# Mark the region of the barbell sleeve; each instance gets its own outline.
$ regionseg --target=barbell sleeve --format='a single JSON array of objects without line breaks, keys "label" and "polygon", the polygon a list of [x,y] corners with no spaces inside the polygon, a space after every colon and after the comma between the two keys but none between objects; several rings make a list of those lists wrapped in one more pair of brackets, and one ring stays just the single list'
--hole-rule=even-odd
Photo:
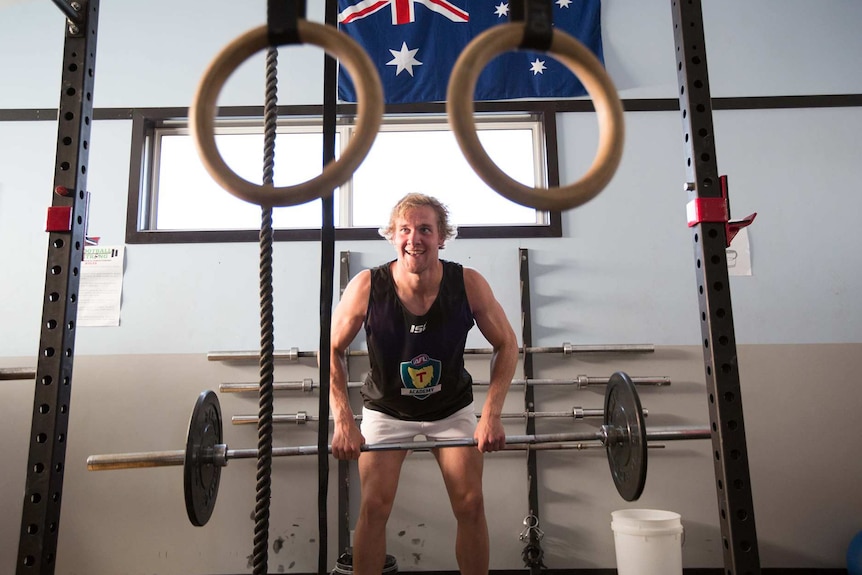
[{"label": "barbell sleeve", "polygon": [[87,470],[94,471],[146,468],[177,466],[183,466],[185,459],[185,450],[180,450],[168,451],[144,452],[105,455],[92,455],[87,458]]},{"label": "barbell sleeve", "polygon": [[35,379],[36,373],[35,368],[21,367],[19,368],[13,367],[11,368],[0,368],[0,380],[30,380]]}]

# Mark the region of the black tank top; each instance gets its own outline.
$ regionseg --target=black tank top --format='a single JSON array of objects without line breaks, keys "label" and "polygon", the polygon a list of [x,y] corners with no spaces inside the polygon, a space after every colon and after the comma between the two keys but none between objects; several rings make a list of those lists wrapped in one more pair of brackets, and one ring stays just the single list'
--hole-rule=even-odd
[{"label": "black tank top", "polygon": [[467,300],[462,265],[442,260],[443,273],[438,295],[428,312],[421,316],[412,315],[403,305],[397,295],[389,263],[371,269],[371,285],[365,324],[371,371],[367,376],[361,391],[366,407],[406,420],[415,421],[432,421],[447,417],[472,402],[472,379],[464,366],[464,350],[467,334],[475,322]]}]

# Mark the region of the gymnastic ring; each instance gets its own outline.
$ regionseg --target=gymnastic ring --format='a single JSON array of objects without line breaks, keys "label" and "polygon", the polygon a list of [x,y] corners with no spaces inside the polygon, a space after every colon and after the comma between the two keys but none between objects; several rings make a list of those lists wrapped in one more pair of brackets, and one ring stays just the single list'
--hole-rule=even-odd
[{"label": "gymnastic ring", "polygon": [[474,108],[473,96],[479,74],[492,58],[507,51],[517,49],[522,41],[525,29],[524,23],[508,23],[492,27],[474,38],[464,49],[457,60],[451,74],[447,94],[447,112],[450,126],[467,161],[482,180],[501,195],[519,204],[541,210],[563,210],[577,207],[599,194],[612,178],[620,162],[623,151],[624,137],[623,109],[616,90],[610,78],[597,58],[575,38],[557,29],[553,30],[552,43],[547,53],[555,57],[580,79],[592,99],[597,113],[599,130],[598,149],[592,165],[580,180],[566,186],[546,188],[535,188],[521,184],[504,173],[489,157],[480,143],[473,116]]},{"label": "gymnastic ring", "polygon": [[298,34],[302,43],[318,46],[343,63],[356,84],[357,94],[357,125],[349,143],[338,160],[328,163],[317,177],[296,185],[280,187],[256,184],[243,179],[229,168],[220,154],[215,142],[215,122],[217,98],[228,78],[247,58],[269,46],[266,25],[250,30],[227,45],[209,65],[198,86],[189,114],[191,131],[204,167],[213,179],[232,195],[248,202],[270,207],[294,206],[326,196],[349,179],[365,158],[378,132],[384,110],[382,85],[375,67],[363,49],[353,40],[333,27],[304,20],[298,20]]}]

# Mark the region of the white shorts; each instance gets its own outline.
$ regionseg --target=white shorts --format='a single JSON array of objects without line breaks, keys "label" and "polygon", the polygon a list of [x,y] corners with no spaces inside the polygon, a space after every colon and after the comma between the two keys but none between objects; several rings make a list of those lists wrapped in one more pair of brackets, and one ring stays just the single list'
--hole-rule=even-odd
[{"label": "white shorts", "polygon": [[405,421],[380,412],[363,407],[360,430],[367,444],[412,442],[419,436],[423,436],[429,441],[467,438],[472,439],[477,423],[474,407],[472,403],[448,417],[435,421]]}]

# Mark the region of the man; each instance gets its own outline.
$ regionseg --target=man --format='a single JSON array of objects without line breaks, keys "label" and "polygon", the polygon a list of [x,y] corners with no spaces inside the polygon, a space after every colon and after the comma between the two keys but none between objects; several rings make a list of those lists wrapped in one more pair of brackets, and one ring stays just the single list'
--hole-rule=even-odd
[{"label": "man", "polygon": [[[419,194],[408,194],[393,208],[388,226],[381,231],[394,246],[398,258],[377,268],[360,272],[348,285],[333,315],[331,346],[331,405],[334,418],[332,453],[338,459],[358,459],[362,498],[353,541],[353,570],[355,575],[379,575],[383,570],[386,553],[385,529],[393,503],[406,450],[360,452],[361,445],[411,441],[420,433],[430,441],[474,437],[478,446],[434,449],[457,523],[456,558],[463,575],[486,575],[489,567],[489,542],[482,490],[483,453],[503,449],[506,435],[499,415],[519,358],[517,339],[487,281],[476,271],[438,258],[438,252],[455,233],[448,220],[448,211],[437,199]],[[493,348],[490,367],[490,383],[479,423],[473,411],[472,380],[464,368],[464,350],[467,334],[475,323]],[[362,389],[364,403],[361,433],[357,425],[348,399],[346,349],[365,323],[371,370]]]}]

